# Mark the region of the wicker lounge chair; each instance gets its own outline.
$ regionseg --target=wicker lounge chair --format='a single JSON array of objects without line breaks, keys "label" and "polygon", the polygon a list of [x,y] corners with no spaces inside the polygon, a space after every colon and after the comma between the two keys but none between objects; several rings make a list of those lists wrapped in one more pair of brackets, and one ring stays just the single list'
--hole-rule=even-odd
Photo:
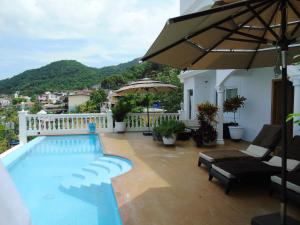
[{"label": "wicker lounge chair", "polygon": [[245,150],[219,150],[207,151],[200,153],[199,152],[198,166],[204,165],[211,169],[213,163],[240,159],[245,158],[249,158],[262,160],[266,159],[269,155],[275,148],[280,140],[281,136],[281,130],[280,126],[276,125],[264,125],[263,127],[250,146]]},{"label": "wicker lounge chair", "polygon": [[[215,178],[225,185],[225,193],[228,194],[231,188],[234,184],[246,182],[251,182],[258,183],[264,181],[269,181],[270,177],[281,172],[281,156],[273,156],[270,160],[266,161],[253,160],[245,159],[241,159],[234,161],[228,161],[220,162],[213,164],[211,169],[209,173],[209,178],[210,182],[213,178]],[[300,168],[300,153],[299,149],[295,151],[295,149],[289,149],[287,164],[287,171],[294,171]]]}]

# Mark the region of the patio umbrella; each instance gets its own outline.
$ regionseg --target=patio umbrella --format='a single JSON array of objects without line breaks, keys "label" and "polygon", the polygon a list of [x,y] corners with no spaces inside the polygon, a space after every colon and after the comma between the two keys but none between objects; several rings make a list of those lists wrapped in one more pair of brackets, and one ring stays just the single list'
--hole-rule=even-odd
[{"label": "patio umbrella", "polygon": [[[287,147],[287,127],[285,119],[287,115],[287,65],[293,61],[293,56],[300,53],[300,1],[296,0],[249,0],[239,1],[225,0],[232,3],[226,4],[207,10],[170,19],[156,40],[142,59],[143,61],[148,60],[156,63],[165,64],[184,70],[189,69],[247,69],[261,67],[270,67],[275,65],[280,62],[281,66],[283,89],[283,105],[282,128],[283,132],[282,151],[282,191],[281,218],[280,223],[285,224],[291,220],[286,220],[286,169]],[[279,222],[275,220],[273,224],[278,224]]]},{"label": "patio umbrella", "polygon": [[152,80],[148,78],[146,78],[133,82],[128,85],[123,87],[116,91],[114,92],[120,95],[125,94],[131,94],[129,93],[135,94],[139,93],[140,94],[146,94],[147,102],[147,120],[148,118],[147,124],[148,128],[148,132],[144,132],[144,135],[153,135],[150,131],[149,109],[149,98],[148,94],[151,93],[158,93],[169,92],[173,90],[177,89],[177,87],[173,85],[169,84],[166,84],[159,81]]}]

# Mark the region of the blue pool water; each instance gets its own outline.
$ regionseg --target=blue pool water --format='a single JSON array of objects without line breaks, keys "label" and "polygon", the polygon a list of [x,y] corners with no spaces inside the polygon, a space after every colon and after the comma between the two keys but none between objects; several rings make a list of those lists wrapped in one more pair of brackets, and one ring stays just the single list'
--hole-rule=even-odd
[{"label": "blue pool water", "polygon": [[25,204],[29,210],[32,218],[33,225],[122,225],[113,189],[111,183],[111,177],[117,176],[130,170],[132,164],[127,160],[116,156],[103,155],[102,148],[97,135],[71,135],[66,136],[40,137],[27,144],[3,159],[3,162],[6,166]]}]

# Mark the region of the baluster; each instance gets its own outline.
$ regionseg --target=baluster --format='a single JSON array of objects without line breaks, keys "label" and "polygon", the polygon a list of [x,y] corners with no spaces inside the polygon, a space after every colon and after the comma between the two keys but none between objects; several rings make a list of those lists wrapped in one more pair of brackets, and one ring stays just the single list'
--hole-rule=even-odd
[{"label": "baluster", "polygon": [[37,116],[38,122],[38,129],[40,132],[41,128],[41,124],[40,117]]},{"label": "baluster", "polygon": [[58,121],[58,130],[61,130],[60,122],[61,118],[59,116]]},{"label": "baluster", "polygon": [[74,117],[72,115],[71,120],[72,129],[74,129]]},{"label": "baluster", "polygon": [[36,124],[37,126],[36,121],[36,116],[34,116],[33,127],[34,125],[34,130],[37,130],[37,127]]},{"label": "baluster", "polygon": [[77,114],[74,118],[74,128],[77,129],[78,129],[78,119]]},{"label": "baluster", "polygon": [[68,130],[70,128],[69,123],[69,116],[66,116],[66,129]]},{"label": "baluster", "polygon": [[[28,123],[29,121],[28,126],[28,130],[32,130],[32,123],[31,125],[32,120],[31,122],[32,117],[30,115],[28,118],[27,116]],[[26,129],[27,131],[27,126]]]}]

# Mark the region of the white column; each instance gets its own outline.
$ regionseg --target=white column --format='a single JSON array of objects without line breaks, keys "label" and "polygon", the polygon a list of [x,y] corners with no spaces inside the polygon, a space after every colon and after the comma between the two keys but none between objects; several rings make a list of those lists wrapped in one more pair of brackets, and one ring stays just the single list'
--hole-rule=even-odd
[{"label": "white column", "polygon": [[217,104],[219,111],[218,109],[217,118],[217,144],[221,144],[222,145],[224,144],[223,133],[223,122],[224,124],[223,112],[224,94],[224,86],[222,85],[218,86],[216,86],[217,96]]},{"label": "white column", "polygon": [[179,111],[178,109],[179,119],[181,121],[186,120],[186,113],[184,109],[183,102],[181,102],[180,107],[181,105],[181,109]]},{"label": "white column", "polygon": [[[294,113],[300,113],[300,75],[296,75],[298,76],[293,76],[291,79],[293,83],[294,89]],[[293,128],[293,135],[300,135],[300,129],[299,125],[295,124]],[[299,117],[295,119],[300,119]]]},{"label": "white column", "polygon": [[27,129],[26,118],[27,112],[23,110],[18,112],[19,122],[19,140],[21,144],[23,144],[27,143]]},{"label": "white column", "polygon": [[108,132],[113,132],[113,123],[112,112],[113,111],[109,110],[107,112],[107,128]]}]

